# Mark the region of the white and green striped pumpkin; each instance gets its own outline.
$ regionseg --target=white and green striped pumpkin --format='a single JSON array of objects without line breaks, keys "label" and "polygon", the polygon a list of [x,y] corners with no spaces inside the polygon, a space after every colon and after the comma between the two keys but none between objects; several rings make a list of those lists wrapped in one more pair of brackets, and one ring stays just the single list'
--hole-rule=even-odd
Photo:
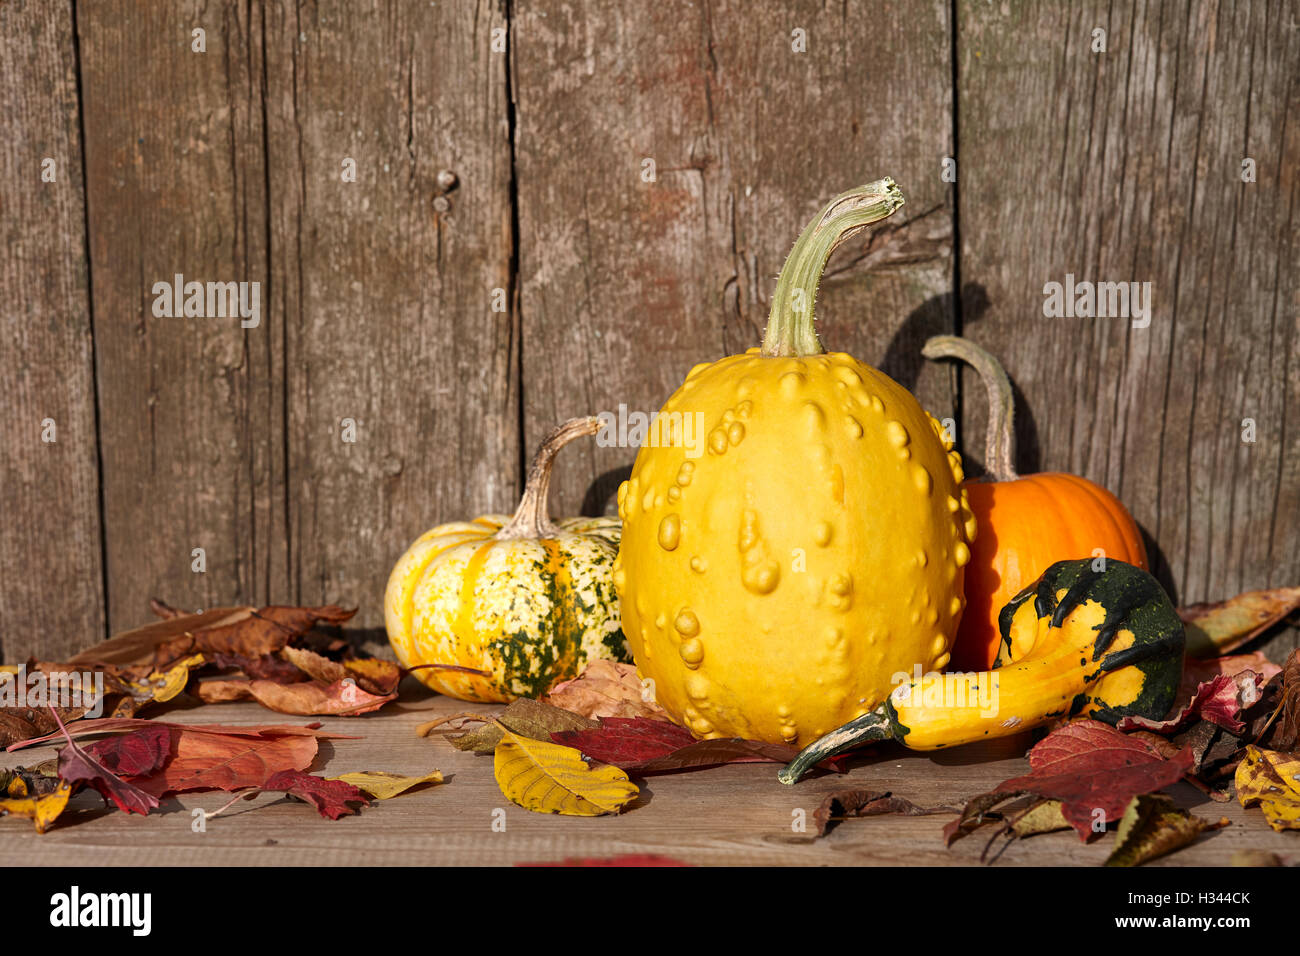
[{"label": "white and green striped pumpkin", "polygon": [[[551,469],[556,452],[571,440],[598,431],[598,418],[571,419],[548,436],[534,458],[520,505],[513,516],[485,515],[471,521],[443,524],[423,534],[398,561],[391,574],[385,593],[385,619],[389,639],[403,668],[417,668],[415,676],[436,691],[468,701],[501,702],[542,695],[556,682],[576,677],[591,659],[630,660],[611,574],[622,528],[614,517],[549,519],[546,505]],[[484,671],[488,677],[450,668]]]}]

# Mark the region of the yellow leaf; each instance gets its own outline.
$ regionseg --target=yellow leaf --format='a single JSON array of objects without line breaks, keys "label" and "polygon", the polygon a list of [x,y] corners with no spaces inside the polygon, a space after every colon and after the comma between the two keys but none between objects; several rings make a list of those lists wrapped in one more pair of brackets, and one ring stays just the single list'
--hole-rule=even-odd
[{"label": "yellow leaf", "polygon": [[[57,788],[50,793],[35,798],[26,796],[9,799],[0,799],[0,814],[6,813],[31,818],[34,822],[37,833],[44,833],[65,809],[72,792],[72,786],[65,781],[60,781]],[[21,789],[26,792],[25,784]]]},{"label": "yellow leaf", "polygon": [[639,789],[620,768],[609,766],[591,767],[583,760],[580,752],[572,748],[516,735],[503,727],[503,735],[495,750],[494,761],[495,777],[504,795],[519,806],[537,812],[582,816],[597,816],[617,812],[639,795]]},{"label": "yellow leaf", "polygon": [[329,779],[337,780],[350,784],[380,800],[390,799],[420,784],[429,783],[437,784],[443,782],[441,771],[435,770],[423,776],[406,776],[383,771],[365,771],[349,773]]},{"label": "yellow leaf", "polygon": [[188,682],[190,670],[203,664],[206,660],[202,654],[196,654],[180,661],[164,672],[155,671],[142,681],[128,683],[134,695],[138,700],[160,703],[167,702],[183,691]]},{"label": "yellow leaf", "polygon": [[1244,808],[1258,802],[1268,821],[1274,830],[1300,829],[1300,756],[1262,749],[1248,745],[1245,757],[1238,766],[1235,779],[1239,801]]}]

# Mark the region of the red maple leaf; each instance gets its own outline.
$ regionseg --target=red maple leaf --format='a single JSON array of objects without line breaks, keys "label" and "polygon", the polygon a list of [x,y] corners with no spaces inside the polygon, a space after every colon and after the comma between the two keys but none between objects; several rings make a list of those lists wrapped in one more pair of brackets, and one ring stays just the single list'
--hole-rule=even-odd
[{"label": "red maple leaf", "polygon": [[[733,763],[766,762],[787,763],[799,753],[794,747],[736,738],[698,740],[687,730],[662,720],[640,717],[630,718],[602,717],[598,729],[554,732],[551,736],[554,741],[579,750],[589,758],[642,776]],[[842,771],[841,758],[833,758],[818,766]]]}]

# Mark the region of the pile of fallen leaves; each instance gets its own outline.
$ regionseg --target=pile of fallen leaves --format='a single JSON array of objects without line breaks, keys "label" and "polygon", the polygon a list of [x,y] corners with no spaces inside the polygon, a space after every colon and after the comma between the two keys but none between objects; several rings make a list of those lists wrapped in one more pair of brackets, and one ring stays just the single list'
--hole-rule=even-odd
[{"label": "pile of fallen leaves", "polygon": [[[641,791],[631,778],[742,762],[787,763],[799,752],[793,747],[741,739],[697,740],[691,732],[673,723],[647,692],[631,665],[599,660],[590,664],[578,678],[557,685],[545,701],[518,698],[496,716],[467,713],[441,718],[418,727],[417,734],[426,735],[453,722],[478,722],[484,726],[448,738],[457,749],[494,756],[495,776],[503,794],[515,804],[536,812],[592,817],[622,811],[635,801]],[[836,758],[823,766],[843,773],[844,758]]]},{"label": "pile of fallen leaves", "polygon": [[[0,681],[23,675],[44,675],[52,688],[63,674],[93,675],[104,683],[102,695],[79,694],[78,706],[0,706],[0,743],[13,750],[61,739],[67,742],[57,758],[33,768],[0,771],[0,812],[30,817],[41,833],[63,814],[77,790],[94,789],[121,812],[146,814],[160,807],[161,800],[183,792],[221,790],[235,794],[234,801],[274,791],[308,802],[329,820],[356,812],[355,806],[396,795],[418,785],[442,782],[438,771],[412,777],[371,770],[328,778],[306,772],[316,757],[318,740],[344,735],[322,733],[319,724],[244,727],[169,723],[135,716],[151,707],[174,699],[185,690],[204,703],[251,699],[280,714],[354,716],[370,712],[395,699],[404,672],[393,662],[356,655],[348,642],[315,629],[339,626],[356,612],[336,607],[227,607],[189,615],[154,600],[158,622],[117,635],[65,662],[33,661],[0,669]],[[111,734],[81,747],[74,737]]]}]

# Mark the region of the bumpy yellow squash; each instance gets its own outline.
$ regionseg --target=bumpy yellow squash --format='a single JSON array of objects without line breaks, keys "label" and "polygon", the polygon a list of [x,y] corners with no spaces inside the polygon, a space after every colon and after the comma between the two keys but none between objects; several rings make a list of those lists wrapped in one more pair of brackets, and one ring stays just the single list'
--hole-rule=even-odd
[{"label": "bumpy yellow squash", "polygon": [[[890,693],[893,673],[944,667],[963,606],[962,581],[975,524],[962,491],[960,458],[913,396],[887,376],[844,353],[825,354],[813,328],[813,298],[829,253],[850,234],[892,213],[904,200],[891,180],[883,180],[838,196],[801,235],[781,272],[762,349],[696,366],[666,403],[617,498],[625,529],[614,578],[621,597],[623,627],[642,677],[652,679],[657,702],[699,737],[733,736],[803,745],[877,706]],[[691,421],[702,425],[706,447],[683,440]]]},{"label": "bumpy yellow squash", "polygon": [[[431,689],[465,700],[500,702],[545,693],[555,682],[576,677],[591,658],[628,659],[611,574],[619,539],[619,524],[614,518],[572,518],[554,522],[547,516],[546,500],[553,460],[560,447],[579,436],[596,434],[600,423],[595,417],[570,420],[546,438],[533,461],[520,505],[513,517],[490,515],[436,527],[422,535],[398,561],[391,574],[385,593],[385,620],[390,641],[402,666],[438,665],[414,672]],[[488,676],[457,671],[454,666],[482,671]]]}]

